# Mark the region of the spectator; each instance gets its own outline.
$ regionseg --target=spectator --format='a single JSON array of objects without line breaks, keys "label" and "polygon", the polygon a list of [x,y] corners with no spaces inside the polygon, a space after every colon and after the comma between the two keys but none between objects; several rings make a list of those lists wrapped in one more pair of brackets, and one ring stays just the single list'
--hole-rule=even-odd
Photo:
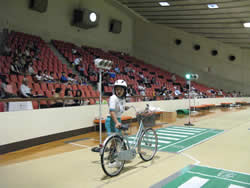
[{"label": "spectator", "polygon": [[34,80],[39,83],[41,83],[42,82],[44,78],[42,74],[42,72],[40,69],[37,74],[37,75],[34,76]]},{"label": "spectator", "polygon": [[3,50],[3,55],[6,56],[11,56],[12,52],[11,54],[11,48],[9,48],[7,44],[5,44]]},{"label": "spectator", "polygon": [[[76,103],[73,103],[77,106],[79,106],[83,104],[83,100],[81,99],[75,99],[74,102]],[[82,91],[78,89],[76,92],[75,98],[76,97],[82,97]]]},{"label": "spectator", "polygon": [[139,90],[141,96],[145,96],[146,95],[145,92],[146,89],[143,84],[139,84],[138,86],[138,90]]},{"label": "spectator", "polygon": [[22,84],[20,88],[20,91],[21,97],[28,98],[29,97],[33,97],[33,95],[31,93],[32,89],[28,87],[28,80],[25,78],[24,77]]},{"label": "spectator", "polygon": [[22,72],[19,67],[18,65],[18,61],[15,61],[11,63],[10,68],[10,72],[11,74],[20,75]]},{"label": "spectator", "polygon": [[[51,101],[52,105],[51,103],[51,107],[63,107],[63,100],[62,99],[58,99],[54,101]],[[56,88],[55,92],[53,96],[55,98],[60,98],[60,96],[61,88]]]},{"label": "spectator", "polygon": [[176,87],[174,87],[175,91],[174,93],[175,95],[175,99],[176,99],[180,98],[178,97],[182,95],[181,94],[180,90]]},{"label": "spectator", "polygon": [[[74,106],[75,103],[73,99],[68,99],[70,100],[65,100],[64,102],[64,106]],[[73,97],[72,90],[71,91],[68,87],[65,91],[65,93],[64,98]]]},{"label": "spectator", "polygon": [[4,75],[0,77],[1,81],[2,81],[0,89],[0,98],[6,98],[15,97],[18,95],[14,94],[13,89],[11,84],[9,84],[5,75]]},{"label": "spectator", "polygon": [[119,74],[120,72],[120,70],[118,66],[116,66],[114,70],[115,72]]},{"label": "spectator", "polygon": [[43,82],[44,81],[48,81],[50,78],[49,74],[48,76],[48,71],[46,70],[45,69],[42,75]]},{"label": "spectator", "polygon": [[48,82],[55,82],[54,76],[54,72],[50,72],[50,75],[48,77]]},{"label": "spectator", "polygon": [[85,67],[84,64],[80,64],[82,65],[78,67],[80,68],[78,68],[81,76],[84,76]]},{"label": "spectator", "polygon": [[31,61],[29,64],[28,62],[27,74],[33,76],[37,75],[36,74],[36,73],[33,68],[33,66],[32,68],[33,64]]},{"label": "spectator", "polygon": [[94,70],[93,65],[89,65],[88,68],[88,70],[87,71],[89,76],[96,76],[96,72]]},{"label": "spectator", "polygon": [[31,55],[30,48],[28,47],[27,46],[24,53],[26,57],[30,57]]},{"label": "spectator", "polygon": [[176,82],[176,78],[175,74],[172,74],[171,79],[174,84]]},{"label": "spectator", "polygon": [[63,83],[67,83],[68,81],[68,79],[65,72],[62,72],[62,77],[61,75],[60,81]]},{"label": "spectator", "polygon": [[82,60],[82,57],[79,57],[75,59],[72,65],[75,66],[76,71],[78,71],[78,67],[79,67]]},{"label": "spectator", "polygon": [[151,84],[156,84],[156,80],[155,77],[152,77]]}]

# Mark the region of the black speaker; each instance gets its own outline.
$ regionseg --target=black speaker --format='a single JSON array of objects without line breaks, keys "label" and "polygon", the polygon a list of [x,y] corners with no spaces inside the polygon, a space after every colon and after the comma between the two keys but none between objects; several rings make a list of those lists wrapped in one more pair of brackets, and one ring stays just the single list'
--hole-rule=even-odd
[{"label": "black speaker", "polygon": [[112,19],[110,22],[109,32],[116,33],[117,33],[117,34],[121,32],[122,28],[122,22],[118,20]]},{"label": "black speaker", "polygon": [[83,19],[83,14],[82,10],[75,9],[73,13],[73,24],[81,23]]},{"label": "black speaker", "polygon": [[98,26],[100,17],[99,14],[93,11],[86,9],[75,9],[73,13],[72,25],[82,28],[87,29],[93,28]]},{"label": "black speaker", "polygon": [[43,13],[47,11],[48,4],[48,0],[30,0],[29,8],[36,11]]}]

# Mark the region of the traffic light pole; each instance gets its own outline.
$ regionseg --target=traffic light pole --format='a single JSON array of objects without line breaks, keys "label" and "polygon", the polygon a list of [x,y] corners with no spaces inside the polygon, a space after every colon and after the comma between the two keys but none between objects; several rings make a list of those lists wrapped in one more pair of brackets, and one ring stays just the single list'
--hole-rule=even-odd
[{"label": "traffic light pole", "polygon": [[188,123],[184,124],[186,126],[193,126],[195,125],[191,123],[191,96],[190,95],[191,91],[190,93],[191,89],[191,80],[189,80],[189,88],[188,92],[189,100],[189,116]]}]

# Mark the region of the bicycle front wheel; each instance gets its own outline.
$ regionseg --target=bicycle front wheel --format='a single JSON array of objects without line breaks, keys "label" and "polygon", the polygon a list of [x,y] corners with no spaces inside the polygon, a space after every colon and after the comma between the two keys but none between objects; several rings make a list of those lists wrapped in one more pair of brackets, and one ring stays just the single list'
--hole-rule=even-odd
[{"label": "bicycle front wheel", "polygon": [[156,131],[151,128],[147,128],[142,134],[139,140],[138,147],[138,152],[143,161],[148,161],[152,160],[155,155],[157,151],[158,142],[158,138],[156,132]]},{"label": "bicycle front wheel", "polygon": [[122,161],[118,160],[118,153],[121,151],[126,150],[126,146],[122,138],[118,135],[114,135],[110,136],[105,140],[103,148],[101,154],[101,162],[102,168],[106,175],[111,176],[111,177],[116,176],[120,173],[124,166],[125,161]]}]

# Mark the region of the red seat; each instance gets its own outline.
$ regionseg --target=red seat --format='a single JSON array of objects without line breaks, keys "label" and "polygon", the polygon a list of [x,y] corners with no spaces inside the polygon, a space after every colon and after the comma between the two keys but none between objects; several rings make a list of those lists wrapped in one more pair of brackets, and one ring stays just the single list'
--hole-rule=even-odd
[{"label": "red seat", "polygon": [[33,109],[39,109],[39,105],[37,101],[32,101]]},{"label": "red seat", "polygon": [[44,92],[48,90],[47,85],[46,83],[40,83],[40,88],[43,90],[41,91],[45,91]]},{"label": "red seat", "polygon": [[4,103],[2,102],[0,102],[0,112],[4,112]]}]

